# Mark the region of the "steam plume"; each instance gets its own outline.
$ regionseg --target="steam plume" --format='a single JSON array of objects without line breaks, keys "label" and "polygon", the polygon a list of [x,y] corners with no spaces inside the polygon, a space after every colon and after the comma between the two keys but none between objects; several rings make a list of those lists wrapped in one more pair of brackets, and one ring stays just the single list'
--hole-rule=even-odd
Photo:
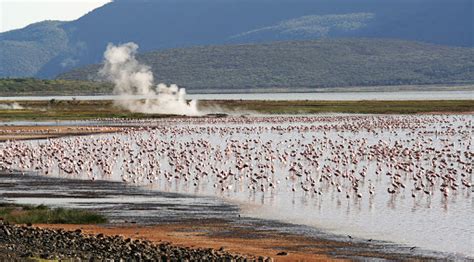
[{"label": "steam plume", "polygon": [[[149,67],[138,62],[135,57],[138,48],[137,44],[131,42],[117,46],[109,44],[104,54],[104,66],[98,73],[115,84],[114,93],[122,97],[114,102],[115,104],[133,112],[156,114],[200,115],[197,109],[197,102],[193,100],[188,104],[185,99],[186,92],[184,88],[180,88],[174,84],[168,86],[165,84],[159,84],[155,87],[152,73]],[[133,96],[144,96],[144,99],[133,98]]]}]

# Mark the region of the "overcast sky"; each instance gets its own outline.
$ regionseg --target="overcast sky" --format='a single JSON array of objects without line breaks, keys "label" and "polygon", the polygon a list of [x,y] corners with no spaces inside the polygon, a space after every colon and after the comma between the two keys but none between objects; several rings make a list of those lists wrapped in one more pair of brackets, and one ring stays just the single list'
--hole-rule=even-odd
[{"label": "overcast sky", "polygon": [[88,12],[111,1],[109,0],[0,0],[0,32],[2,32],[14,29],[22,28],[32,23],[47,20],[57,20],[68,21],[77,19]]}]

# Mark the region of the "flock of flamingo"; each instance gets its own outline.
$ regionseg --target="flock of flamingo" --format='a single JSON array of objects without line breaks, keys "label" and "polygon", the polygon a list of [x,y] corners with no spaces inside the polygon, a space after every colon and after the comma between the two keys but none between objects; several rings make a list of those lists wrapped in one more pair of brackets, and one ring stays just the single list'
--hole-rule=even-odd
[{"label": "flock of flamingo", "polygon": [[472,184],[472,121],[470,116],[436,115],[403,116],[375,115],[365,116],[347,115],[325,116],[267,116],[214,118],[210,117],[149,120],[102,120],[110,124],[124,126],[118,133],[56,138],[52,139],[28,141],[8,141],[0,144],[0,170],[12,172],[36,172],[43,175],[62,176],[76,178],[121,180],[125,182],[139,185],[152,184],[169,184],[217,194],[239,192],[246,192],[264,194],[269,191],[301,194],[313,197],[323,197],[329,193],[338,195],[342,198],[359,199],[370,198],[377,194],[399,195],[405,194],[417,199],[438,194],[445,198],[459,194],[470,195]]}]

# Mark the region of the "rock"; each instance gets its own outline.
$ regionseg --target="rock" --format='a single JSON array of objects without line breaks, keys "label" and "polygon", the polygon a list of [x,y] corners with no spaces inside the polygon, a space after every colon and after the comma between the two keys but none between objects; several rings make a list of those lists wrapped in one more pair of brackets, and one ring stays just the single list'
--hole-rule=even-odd
[{"label": "rock", "polygon": [[8,226],[3,225],[2,228],[7,237],[10,237],[11,235],[11,233],[7,227]]},{"label": "rock", "polygon": [[22,252],[20,255],[20,257],[26,258],[27,257],[31,257],[34,255],[29,251],[25,251],[27,252]]},{"label": "rock", "polygon": [[[81,228],[74,231],[43,229],[30,226],[21,226],[0,224],[0,246],[4,246],[6,250],[16,253],[17,258],[21,261],[20,257],[24,258],[31,257],[39,257],[43,259],[53,259],[79,261],[182,261],[254,261],[254,259],[250,259],[240,256],[233,255],[225,251],[224,246],[217,250],[213,249],[195,249],[172,246],[170,242],[164,242],[156,245],[148,241],[133,240],[129,238],[125,239],[119,236],[106,236],[102,234],[92,235],[83,234]],[[259,261],[269,261],[265,258],[260,256]]]}]

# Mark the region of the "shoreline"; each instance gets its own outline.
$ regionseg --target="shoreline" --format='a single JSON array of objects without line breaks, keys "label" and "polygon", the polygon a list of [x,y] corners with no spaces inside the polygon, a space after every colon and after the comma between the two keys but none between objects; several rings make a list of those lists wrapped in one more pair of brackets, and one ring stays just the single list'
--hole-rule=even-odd
[{"label": "shoreline", "polygon": [[[221,233],[227,231],[230,225],[224,222],[208,221],[193,221],[188,223],[152,225],[135,225],[131,224],[127,225],[62,225],[52,224],[46,225],[42,224],[37,226],[41,228],[70,230],[71,231],[80,229],[86,234],[102,234],[110,236],[118,235],[128,238],[146,240],[156,244],[164,242],[169,242],[173,245],[185,248],[211,248],[217,250],[224,250],[233,254],[239,254],[248,257],[270,257],[275,261],[294,261],[309,260],[313,261],[334,259],[336,258],[327,255],[328,249],[320,246],[335,244],[323,241],[305,240],[305,237],[293,235],[282,235],[275,232],[250,232],[250,230],[240,229],[236,229],[232,232],[232,236],[228,233]],[[281,252],[287,253],[285,255],[276,255]]]},{"label": "shoreline", "polygon": [[[34,224],[41,228],[75,230],[79,229],[88,234],[119,235],[136,239],[148,240],[156,244],[164,241],[180,247],[223,249],[231,253],[257,257],[271,257],[277,261],[348,259],[412,259],[421,260],[442,259],[442,257],[426,255],[415,250],[392,243],[359,239],[343,239],[343,235],[335,239],[323,233],[313,236],[298,232],[299,225],[286,224],[281,222],[241,217],[239,209],[218,199],[201,197],[147,190],[144,188],[127,185],[123,183],[101,180],[94,181],[49,177],[33,175],[4,174],[0,192],[1,197],[10,201],[22,203],[34,197],[36,201],[57,203],[56,205],[69,207],[77,199],[83,199],[75,205],[94,209],[112,218],[109,224],[97,225],[80,225]],[[141,196],[149,198],[160,197],[157,201],[136,206],[129,201]],[[167,199],[183,199],[178,201],[184,203],[173,205],[175,214],[170,216],[163,213],[169,206]],[[223,204],[213,204],[209,207],[190,204],[204,199]],[[120,191],[122,200],[118,203],[108,202],[115,193]],[[20,190],[30,185],[42,185],[30,192]],[[13,184],[13,192],[3,193],[1,188],[7,188]],[[51,187],[56,188],[56,194],[47,193]],[[160,215],[149,214],[143,210],[152,210]],[[287,252],[286,256],[276,256],[281,252]],[[74,192],[77,187],[81,191]],[[105,191],[98,192],[99,188]],[[63,189],[58,191],[58,186]],[[105,201],[105,206],[100,205]]]}]

